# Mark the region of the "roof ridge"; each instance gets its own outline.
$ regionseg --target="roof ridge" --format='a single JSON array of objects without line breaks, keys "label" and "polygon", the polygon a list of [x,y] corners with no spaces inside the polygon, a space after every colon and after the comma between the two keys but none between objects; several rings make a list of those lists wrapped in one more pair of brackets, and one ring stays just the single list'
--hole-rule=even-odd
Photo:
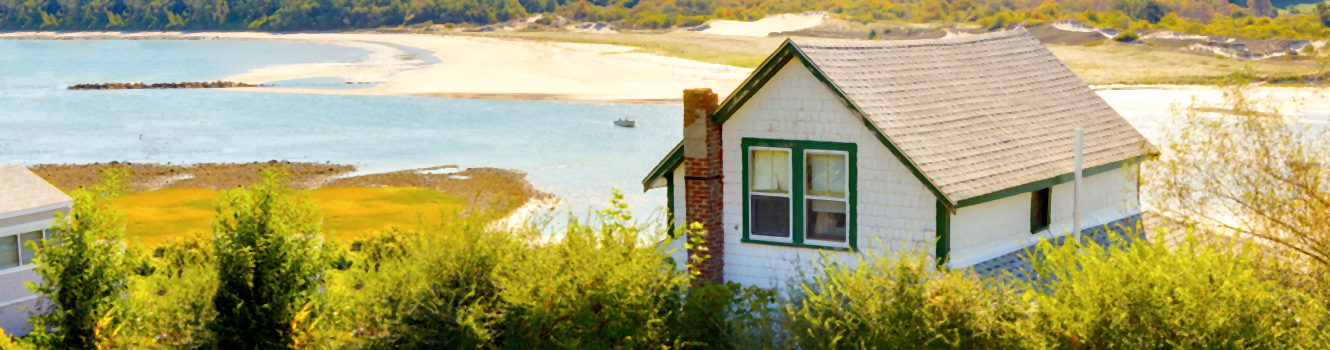
[{"label": "roof ridge", "polygon": [[962,33],[958,35],[932,39],[886,40],[865,40],[843,39],[811,38],[800,38],[792,37],[787,39],[791,44],[801,47],[844,46],[850,46],[857,49],[866,48],[900,48],[926,46],[958,45],[993,40],[1023,37],[1032,37],[1027,30],[1022,27],[1018,27],[1011,29],[1007,29],[976,34],[970,34]]}]

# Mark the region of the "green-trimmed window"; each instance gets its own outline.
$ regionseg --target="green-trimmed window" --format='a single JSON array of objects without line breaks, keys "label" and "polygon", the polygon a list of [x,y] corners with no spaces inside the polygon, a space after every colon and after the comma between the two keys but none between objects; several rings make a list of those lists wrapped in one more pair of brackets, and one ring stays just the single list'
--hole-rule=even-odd
[{"label": "green-trimmed window", "polygon": [[1046,188],[1032,192],[1031,215],[1031,234],[1045,230],[1050,226],[1051,220],[1050,200],[1051,198],[1051,188]]},{"label": "green-trimmed window", "polygon": [[745,138],[741,140],[743,151],[744,242],[818,248],[850,250],[858,247],[855,233],[856,144],[845,143]]}]

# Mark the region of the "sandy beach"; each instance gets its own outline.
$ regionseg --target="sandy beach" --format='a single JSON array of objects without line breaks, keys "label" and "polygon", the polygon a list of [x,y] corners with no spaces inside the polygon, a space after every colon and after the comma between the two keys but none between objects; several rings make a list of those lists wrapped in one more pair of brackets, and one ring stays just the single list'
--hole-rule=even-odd
[{"label": "sandy beach", "polygon": [[[18,32],[0,34],[0,39],[117,39],[270,40],[303,41],[357,47],[372,52],[363,62],[288,65],[263,68],[224,79],[255,84],[314,77],[340,77],[348,81],[378,83],[373,88],[338,90],[264,88],[242,88],[230,90],[333,94],[408,95],[479,98],[546,99],[584,101],[649,101],[670,102],[679,100],[684,88],[711,88],[723,95],[734,89],[750,73],[749,69],[635,52],[636,48],[613,45],[524,41],[473,37],[412,34],[342,33],[280,34],[247,32],[206,32],[192,33],[170,32],[136,33],[96,32],[69,33]],[[410,57],[428,54],[433,57]]]},{"label": "sandy beach", "polygon": [[[225,80],[256,84],[317,77],[336,77],[351,82],[376,84],[365,89],[319,89],[275,87],[226,89],[230,90],[292,93],[389,95],[508,99],[534,99],[601,102],[644,102],[677,103],[684,88],[711,88],[724,97],[746,78],[751,69],[644,53],[630,46],[489,38],[471,36],[381,33],[305,33],[283,34],[252,32],[0,32],[0,39],[59,39],[268,40],[300,41],[360,48],[371,52],[362,62],[351,62],[285,65],[262,68],[230,77]],[[1203,103],[1216,104],[1223,101],[1222,91],[1212,87],[1164,85],[1092,86],[1115,108],[1121,111],[1168,111],[1175,105],[1188,106],[1194,97]],[[1324,88],[1260,87],[1254,96],[1279,104],[1286,111],[1330,111],[1330,96]],[[721,35],[756,35],[810,25],[803,22],[822,21],[821,13],[769,18],[755,22],[713,21],[714,26],[703,33]]]}]

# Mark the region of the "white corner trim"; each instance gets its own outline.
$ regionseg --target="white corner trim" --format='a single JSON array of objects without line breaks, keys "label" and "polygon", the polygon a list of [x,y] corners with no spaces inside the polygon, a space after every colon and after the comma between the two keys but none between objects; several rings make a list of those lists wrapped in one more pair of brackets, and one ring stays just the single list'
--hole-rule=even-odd
[{"label": "white corner trim", "polygon": [[38,299],[40,297],[37,295],[33,295],[21,298],[5,302],[0,302],[0,308],[8,307],[8,306]]},{"label": "white corner trim", "polygon": [[44,211],[53,210],[63,208],[71,208],[73,201],[66,201],[50,205],[11,212],[7,213],[0,213],[0,219],[4,219],[37,213]]}]

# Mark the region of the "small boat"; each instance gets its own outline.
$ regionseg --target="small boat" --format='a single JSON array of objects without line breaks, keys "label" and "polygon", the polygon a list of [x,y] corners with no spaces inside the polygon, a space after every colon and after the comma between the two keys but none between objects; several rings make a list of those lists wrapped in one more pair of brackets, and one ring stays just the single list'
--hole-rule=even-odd
[{"label": "small boat", "polygon": [[635,123],[636,123],[635,119],[629,118],[621,118],[613,122],[616,126],[625,127],[635,127]]}]

